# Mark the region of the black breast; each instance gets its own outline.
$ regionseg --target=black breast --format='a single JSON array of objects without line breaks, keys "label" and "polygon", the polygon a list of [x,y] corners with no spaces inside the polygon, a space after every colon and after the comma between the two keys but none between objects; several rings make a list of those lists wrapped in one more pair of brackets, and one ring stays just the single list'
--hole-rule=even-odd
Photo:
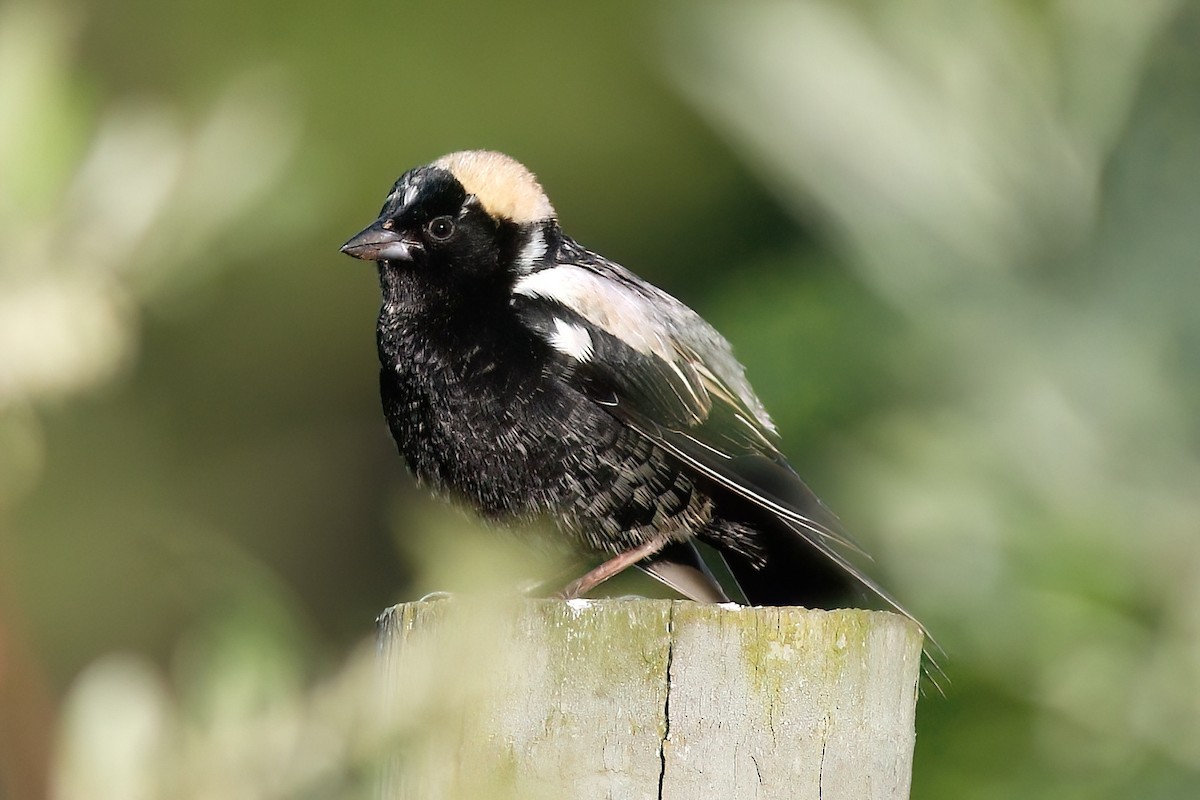
[{"label": "black breast", "polygon": [[385,306],[380,318],[381,390],[385,415],[399,450],[418,479],[436,492],[463,501],[488,517],[504,519],[547,514],[582,545],[598,551],[615,552],[639,544],[663,529],[695,530],[707,521],[709,501],[698,493],[678,462],[622,424],[564,380],[567,362],[505,309],[489,312],[477,309],[470,326],[451,325],[418,313],[391,311]]},{"label": "black breast", "polygon": [[494,316],[474,318],[469,326],[450,325],[422,314],[390,313],[385,306],[379,322],[381,391],[385,415],[399,450],[418,479],[436,491],[459,495],[487,515],[521,513],[523,506],[535,501],[537,492],[530,474],[537,462],[555,458],[544,443],[535,442],[536,420],[546,412],[547,392],[538,344],[517,326]]}]

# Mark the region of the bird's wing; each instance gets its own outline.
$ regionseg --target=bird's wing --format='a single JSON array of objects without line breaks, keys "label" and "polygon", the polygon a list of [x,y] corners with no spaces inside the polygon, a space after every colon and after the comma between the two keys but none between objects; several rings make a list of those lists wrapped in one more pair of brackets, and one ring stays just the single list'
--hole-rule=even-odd
[{"label": "bird's wing", "polygon": [[694,311],[616,264],[579,248],[569,254],[569,262],[551,265],[519,278],[514,288],[514,306],[523,319],[570,362],[569,379],[592,400],[703,476],[784,522],[790,529],[888,604],[910,617],[895,599],[853,562],[864,555],[835,517],[795,473],[779,451],[777,431],[759,400],[753,393],[727,342]]},{"label": "bird's wing", "polygon": [[514,288],[515,304],[525,311],[527,323],[540,330],[556,348],[584,363],[615,373],[622,397],[651,418],[679,428],[701,428],[710,420],[722,422],[706,431],[728,439],[728,448],[737,451],[749,450],[778,456],[778,434],[764,407],[752,391],[727,342],[696,313],[666,293],[640,279],[617,264],[580,248],[570,252],[570,261],[543,268],[520,278]]}]

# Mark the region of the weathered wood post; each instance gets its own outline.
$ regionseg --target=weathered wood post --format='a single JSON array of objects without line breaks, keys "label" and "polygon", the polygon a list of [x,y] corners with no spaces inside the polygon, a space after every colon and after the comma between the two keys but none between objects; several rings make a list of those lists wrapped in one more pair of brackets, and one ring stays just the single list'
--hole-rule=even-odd
[{"label": "weathered wood post", "polygon": [[397,721],[399,754],[384,779],[383,797],[458,800],[469,798],[578,799],[808,798],[826,800],[908,797],[914,741],[914,717],[922,644],[920,630],[909,620],[889,613],[700,605],[683,601],[631,599],[564,602],[533,599],[502,608],[459,599],[398,605],[381,616],[380,642],[385,696]]}]

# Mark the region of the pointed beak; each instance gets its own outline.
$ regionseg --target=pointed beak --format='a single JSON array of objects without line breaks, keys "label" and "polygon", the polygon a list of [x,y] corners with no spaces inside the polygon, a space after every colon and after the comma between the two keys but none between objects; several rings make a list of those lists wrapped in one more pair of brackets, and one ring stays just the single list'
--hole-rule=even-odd
[{"label": "pointed beak", "polygon": [[413,257],[411,245],[403,240],[399,233],[383,228],[381,223],[376,222],[351,238],[340,248],[341,252],[359,259],[371,261],[393,260],[402,261],[411,261]]}]

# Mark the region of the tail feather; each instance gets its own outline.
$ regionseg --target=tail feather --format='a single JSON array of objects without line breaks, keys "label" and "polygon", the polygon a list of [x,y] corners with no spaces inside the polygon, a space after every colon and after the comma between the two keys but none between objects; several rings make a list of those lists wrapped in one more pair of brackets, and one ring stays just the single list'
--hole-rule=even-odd
[{"label": "tail feather", "polygon": [[862,587],[841,567],[813,547],[811,543],[777,520],[773,520],[768,524],[755,526],[752,552],[722,547],[722,555],[733,577],[750,605],[802,606],[810,608],[835,608],[861,605],[864,598]]}]

